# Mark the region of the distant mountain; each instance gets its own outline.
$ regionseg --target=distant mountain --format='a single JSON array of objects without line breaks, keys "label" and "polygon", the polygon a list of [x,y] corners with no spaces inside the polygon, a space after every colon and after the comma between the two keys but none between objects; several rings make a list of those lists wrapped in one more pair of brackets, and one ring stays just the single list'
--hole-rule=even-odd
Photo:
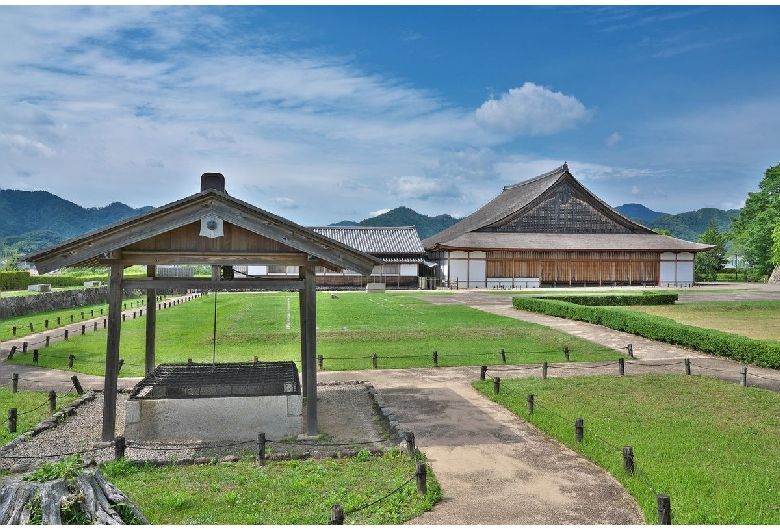
[{"label": "distant mountain", "polygon": [[646,226],[654,221],[658,218],[664,215],[669,215],[662,212],[656,212],[640,204],[632,203],[619,206],[613,208],[626,217]]},{"label": "distant mountain", "polygon": [[406,207],[397,207],[389,212],[357,222],[349,221],[343,221],[329,226],[360,226],[383,227],[415,226],[421,240],[440,232],[445,229],[454,224],[459,220],[449,215],[444,214],[433,217],[418,213],[411,209]]},{"label": "distant mountain", "polygon": [[703,208],[695,211],[685,212],[675,215],[665,214],[657,218],[649,228],[656,229],[665,229],[670,231],[675,237],[691,241],[697,241],[699,236],[705,232],[709,227],[710,220],[714,220],[717,228],[719,232],[728,232],[731,227],[731,218],[739,215],[740,209],[728,210],[722,210],[714,208]]},{"label": "distant mountain", "polygon": [[117,202],[98,208],[85,208],[45,191],[0,190],[0,244],[11,247],[21,253],[27,253],[45,247],[152,209],[152,207],[132,208],[124,204]]}]

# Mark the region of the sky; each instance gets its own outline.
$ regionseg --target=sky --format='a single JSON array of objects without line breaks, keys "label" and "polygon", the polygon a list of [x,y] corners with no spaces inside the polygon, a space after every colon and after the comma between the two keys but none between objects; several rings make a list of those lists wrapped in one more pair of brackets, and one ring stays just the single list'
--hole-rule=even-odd
[{"label": "sky", "polygon": [[0,6],[0,11],[0,189],[45,190],[85,207],[98,207],[119,201],[134,207],[160,206],[198,192],[202,172],[224,173],[228,194],[305,226],[319,226],[346,220],[359,221],[402,205],[427,215],[467,216],[499,194],[504,188],[567,164],[576,179],[611,206],[637,202],[659,212],[678,213],[706,207],[738,209],[769,167],[780,163],[780,6],[401,6]]}]

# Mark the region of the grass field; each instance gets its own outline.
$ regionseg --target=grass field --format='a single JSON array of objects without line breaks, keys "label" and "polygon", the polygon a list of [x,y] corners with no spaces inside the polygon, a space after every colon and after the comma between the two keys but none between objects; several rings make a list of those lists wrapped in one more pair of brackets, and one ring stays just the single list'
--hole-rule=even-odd
[{"label": "grass field", "polygon": [[[37,392],[21,391],[13,394],[11,389],[1,385],[0,390],[0,410],[3,414],[0,418],[0,447],[14,439],[22,433],[31,430],[44,419],[50,417],[48,402],[48,391]],[[7,413],[10,408],[17,408],[17,431],[13,433],[8,432]],[[76,399],[78,395],[74,392],[57,396],[57,407],[59,410]]]},{"label": "grass field", "polygon": [[[544,380],[537,378],[502,380],[499,395],[494,395],[491,381],[478,381],[473,384],[478,390],[612,473],[638,501],[649,524],[657,523],[657,502],[653,491],[670,495],[673,524],[780,524],[780,488],[777,482],[780,464],[775,448],[780,437],[780,396],[774,392],[727,383],[713,378],[669,375],[623,377],[599,376]],[[622,446],[632,446],[638,472],[631,476],[623,469]],[[581,445],[575,442],[574,418],[584,419],[585,435]],[[533,415],[527,414],[527,394],[534,394],[535,407]]]},{"label": "grass field", "polygon": [[777,324],[780,319],[780,300],[776,301],[744,301],[722,302],[693,302],[679,303],[669,306],[652,306],[630,307],[632,309],[654,315],[665,317],[684,324],[737,334],[760,340],[780,340],[780,328]]},{"label": "grass field", "polygon": [[[414,462],[404,453],[395,450],[376,458],[360,451],[356,457],[344,459],[274,461],[260,467],[252,461],[193,466],[135,467],[123,461],[107,464],[102,469],[107,479],[120,488],[153,524],[178,525],[210,524],[215,525],[253,525],[328,524],[332,505],[341,504],[345,510],[345,524],[400,524],[430,509],[442,496],[441,489],[429,468],[426,497],[418,497],[416,489]],[[403,485],[399,491],[382,500],[386,496]],[[380,501],[363,509],[359,509],[375,501]]]},{"label": "grass field", "polygon": [[[569,346],[571,362],[616,360],[620,353],[549,328],[456,305],[434,305],[403,293],[340,293],[336,299],[325,293],[317,293],[317,353],[324,357],[323,370],[347,370],[372,368],[372,354],[378,354],[378,368],[431,367],[433,350],[438,352],[438,366],[472,366],[501,364],[500,349],[504,349],[508,364],[552,362],[563,360],[563,346]],[[300,360],[300,338],[297,293],[247,293],[243,294],[218,294],[217,301],[216,355],[214,352],[214,296],[203,297],[157,313],[157,363],[186,362],[189,357],[197,363],[251,361],[255,355],[261,360]],[[104,368],[106,330],[100,330],[77,336],[40,351],[39,366],[66,368],[69,354],[76,355],[73,371],[101,375]],[[143,376],[145,337],[145,317],[123,322],[119,356],[125,360],[120,376]],[[11,362],[31,363],[31,355],[16,355]],[[287,330],[288,302],[290,319]]]}]

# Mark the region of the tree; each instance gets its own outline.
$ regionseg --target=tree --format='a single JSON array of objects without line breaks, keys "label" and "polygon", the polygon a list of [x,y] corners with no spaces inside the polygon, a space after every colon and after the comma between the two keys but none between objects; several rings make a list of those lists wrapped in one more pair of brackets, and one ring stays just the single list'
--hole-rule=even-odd
[{"label": "tree", "polygon": [[732,230],[739,245],[744,252],[745,258],[758,273],[763,276],[769,275],[773,268],[774,262],[772,254],[773,238],[773,232],[780,217],[780,164],[766,169],[764,178],[759,184],[759,191],[749,193],[739,217],[732,224]]},{"label": "tree", "polygon": [[699,241],[705,244],[713,245],[716,247],[708,251],[697,253],[695,260],[695,272],[697,279],[712,281],[717,280],[717,274],[727,263],[725,246],[728,240],[728,235],[718,231],[715,221],[711,220],[708,229],[700,236]]},{"label": "tree", "polygon": [[772,233],[773,243],[771,252],[772,264],[775,266],[780,266],[780,219],[779,217]]}]

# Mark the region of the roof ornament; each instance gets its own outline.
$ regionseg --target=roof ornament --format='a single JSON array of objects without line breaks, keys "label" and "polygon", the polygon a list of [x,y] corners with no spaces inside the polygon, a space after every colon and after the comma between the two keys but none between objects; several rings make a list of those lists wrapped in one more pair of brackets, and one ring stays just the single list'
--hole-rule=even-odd
[{"label": "roof ornament", "polygon": [[201,218],[201,230],[199,235],[211,238],[215,238],[223,236],[223,220],[217,216],[214,212],[209,212]]},{"label": "roof ornament", "polygon": [[565,161],[562,166],[563,171],[564,171],[568,172],[569,170],[568,166],[566,161]]}]

